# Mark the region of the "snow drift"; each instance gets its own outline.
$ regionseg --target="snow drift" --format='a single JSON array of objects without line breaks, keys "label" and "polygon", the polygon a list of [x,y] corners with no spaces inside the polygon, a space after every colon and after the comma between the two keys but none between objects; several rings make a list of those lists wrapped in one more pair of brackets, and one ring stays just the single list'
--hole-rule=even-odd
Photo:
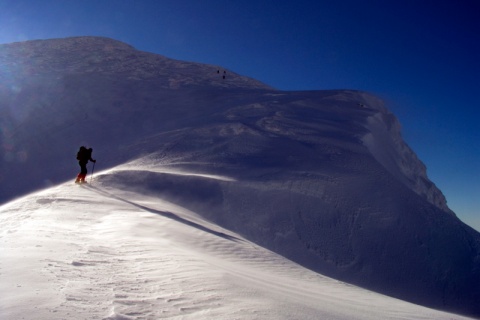
[{"label": "snow drift", "polygon": [[98,170],[122,165],[114,174],[100,176],[98,182],[172,203],[197,213],[205,219],[317,272],[401,299],[436,308],[471,315],[480,316],[480,235],[455,217],[448,207],[443,195],[427,177],[425,167],[401,138],[398,122],[380,100],[369,94],[350,90],[295,92],[278,91],[256,81],[228,71],[224,80],[220,67],[173,60],[157,55],[138,51],[128,45],[106,38],[81,37],[0,45],[0,53],[1,177],[0,198],[4,202],[30,191],[73,178],[77,171],[74,156],[80,144],[93,147]]},{"label": "snow drift", "polygon": [[[285,319],[411,319],[458,320],[466,318],[430,309],[371,292],[315,273],[206,220],[194,212],[165,200],[130,191],[122,191],[113,181],[118,173],[130,170],[120,166],[101,174],[100,179],[86,186],[77,186],[70,182],[18,199],[0,207],[0,241],[2,248],[2,258],[0,262],[0,314],[3,319],[15,320],[33,317],[37,320],[66,319],[96,319],[115,320],[154,319]],[[171,176],[195,177],[196,182],[221,181],[234,181],[226,177],[170,170],[161,173],[166,177]]]}]

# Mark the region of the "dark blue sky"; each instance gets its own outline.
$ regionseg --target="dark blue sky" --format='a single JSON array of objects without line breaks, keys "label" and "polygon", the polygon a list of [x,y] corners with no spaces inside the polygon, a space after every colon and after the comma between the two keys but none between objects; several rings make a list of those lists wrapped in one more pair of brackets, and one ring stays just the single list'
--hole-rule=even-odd
[{"label": "dark blue sky", "polygon": [[220,65],[239,73],[258,79],[276,88],[286,90],[357,89],[374,93],[385,99],[389,107],[401,121],[405,140],[427,166],[429,176],[446,195],[449,205],[461,219],[480,230],[480,132],[478,123],[480,86],[480,1],[476,0],[378,0],[298,1],[226,0],[30,0],[0,0],[0,43],[28,40],[87,35],[107,36],[126,42],[141,50],[157,53],[176,59]]}]

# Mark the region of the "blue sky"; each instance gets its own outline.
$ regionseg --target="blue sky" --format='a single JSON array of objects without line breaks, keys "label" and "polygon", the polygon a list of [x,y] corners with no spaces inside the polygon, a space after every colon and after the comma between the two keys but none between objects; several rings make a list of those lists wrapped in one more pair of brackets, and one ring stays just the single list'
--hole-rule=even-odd
[{"label": "blue sky", "polygon": [[84,35],[106,36],[129,43],[140,50],[158,53],[172,58],[218,65],[262,81],[276,88],[285,90],[357,89],[372,92],[383,98],[402,123],[404,138],[426,165],[429,177],[446,195],[449,205],[462,220],[480,230],[480,128],[478,124],[480,83],[480,2],[476,0],[361,0],[264,1],[238,0],[41,0],[0,0],[0,43]]}]

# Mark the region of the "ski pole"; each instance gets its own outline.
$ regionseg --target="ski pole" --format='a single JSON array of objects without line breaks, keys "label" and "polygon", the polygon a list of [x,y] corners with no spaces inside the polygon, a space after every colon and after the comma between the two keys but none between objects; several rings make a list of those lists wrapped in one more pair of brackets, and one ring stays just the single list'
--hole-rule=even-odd
[{"label": "ski pole", "polygon": [[95,166],[95,163],[97,162],[93,162],[93,166],[91,175],[91,179],[90,183],[92,183],[94,170]]}]

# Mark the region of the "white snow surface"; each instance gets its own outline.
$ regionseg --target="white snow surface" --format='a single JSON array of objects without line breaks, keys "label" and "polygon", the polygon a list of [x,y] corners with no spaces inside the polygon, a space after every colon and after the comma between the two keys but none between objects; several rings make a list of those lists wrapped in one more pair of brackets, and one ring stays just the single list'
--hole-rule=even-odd
[{"label": "white snow surface", "polygon": [[[253,79],[228,71],[224,80],[221,67],[174,60],[159,55],[142,52],[110,38],[82,37],[0,45],[0,176],[0,269],[0,319],[186,319],[367,319],[386,318],[441,319],[460,318],[383,296],[379,293],[421,305],[470,316],[480,316],[480,234],[460,221],[448,207],[444,196],[427,177],[426,168],[400,136],[400,124],[379,99],[362,91],[343,90],[286,92],[275,90]],[[93,157],[97,159],[94,183],[85,187],[72,184],[79,169],[74,156],[81,145],[94,148]],[[47,187],[44,191],[26,194]]]},{"label": "white snow surface", "polygon": [[[295,319],[468,319],[460,316],[430,309],[392,298],[332,279],[311,271],[247,240],[243,237],[206,220],[197,213],[163,199],[155,198],[102,181],[124,170],[130,170],[132,166],[120,166],[101,175],[86,185],[76,185],[70,182],[25,196],[0,207],[0,237],[1,249],[0,272],[0,318],[12,320],[23,319],[49,320],[58,319]],[[204,180],[216,179],[235,183],[234,179],[195,172],[176,172],[167,167],[158,170],[170,175],[194,175]]]}]

